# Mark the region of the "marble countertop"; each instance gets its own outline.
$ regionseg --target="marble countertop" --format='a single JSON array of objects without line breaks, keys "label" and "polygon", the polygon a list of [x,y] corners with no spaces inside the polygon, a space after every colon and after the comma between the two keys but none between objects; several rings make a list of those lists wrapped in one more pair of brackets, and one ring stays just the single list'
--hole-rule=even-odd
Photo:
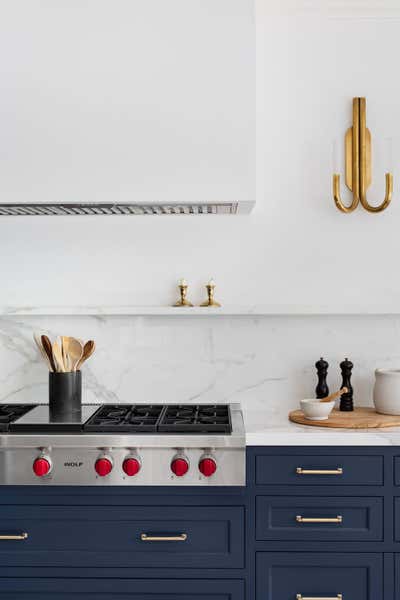
[{"label": "marble countertop", "polygon": [[247,446],[391,446],[400,445],[400,427],[373,429],[341,429],[306,426],[296,424],[289,421],[287,416],[260,410],[246,410],[244,414]]}]

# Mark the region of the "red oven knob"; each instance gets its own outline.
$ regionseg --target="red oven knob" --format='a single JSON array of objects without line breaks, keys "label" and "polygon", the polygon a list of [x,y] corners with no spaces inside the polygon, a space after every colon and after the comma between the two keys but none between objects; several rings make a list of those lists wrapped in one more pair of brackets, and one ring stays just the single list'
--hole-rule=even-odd
[{"label": "red oven knob", "polygon": [[141,464],[139,458],[129,457],[123,461],[123,470],[127,476],[134,476],[138,474],[141,468]]},{"label": "red oven knob", "polygon": [[44,457],[40,457],[36,459],[35,460],[33,464],[33,470],[36,476],[41,477],[45,476],[46,475],[50,472],[51,468],[51,464],[50,460]]},{"label": "red oven knob", "polygon": [[171,469],[174,474],[179,477],[183,476],[188,472],[189,468],[189,464],[188,460],[184,457],[177,457],[172,460],[171,465]]},{"label": "red oven knob", "polygon": [[111,472],[113,467],[112,462],[111,460],[105,457],[104,457],[97,459],[97,460],[95,464],[95,469],[98,475],[102,477],[106,476]]},{"label": "red oven knob", "polygon": [[208,477],[212,476],[216,471],[217,469],[217,464],[215,460],[211,457],[205,457],[200,460],[199,465],[199,469],[203,476]]}]

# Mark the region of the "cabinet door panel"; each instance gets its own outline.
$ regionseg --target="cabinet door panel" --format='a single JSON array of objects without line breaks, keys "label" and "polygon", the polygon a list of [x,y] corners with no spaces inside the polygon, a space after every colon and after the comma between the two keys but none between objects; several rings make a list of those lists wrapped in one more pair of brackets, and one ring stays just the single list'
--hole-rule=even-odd
[{"label": "cabinet door panel", "polygon": [[[6,566],[130,567],[217,568],[242,568],[244,561],[244,511],[242,507],[191,506],[155,506],[149,507],[133,506],[92,507],[84,506],[2,506],[0,514],[0,535],[27,535],[26,539],[0,541],[0,562]],[[145,534],[150,540],[142,539]]]},{"label": "cabinet door panel", "polygon": [[382,540],[383,514],[383,498],[359,497],[355,498],[349,497],[304,497],[258,496],[256,500],[256,535],[258,540],[351,541],[375,541]]},{"label": "cabinet door panel", "polygon": [[352,485],[383,485],[383,456],[320,455],[319,455],[315,454],[299,454],[275,456],[262,455],[256,456],[256,485],[333,485],[337,486]]},{"label": "cabinet door panel", "polygon": [[295,600],[298,595],[305,598],[320,598],[336,600],[342,595],[343,600],[378,600],[383,599],[382,555],[366,553],[357,554],[353,553],[341,554],[326,553],[321,554],[311,553],[257,553],[257,600]]}]

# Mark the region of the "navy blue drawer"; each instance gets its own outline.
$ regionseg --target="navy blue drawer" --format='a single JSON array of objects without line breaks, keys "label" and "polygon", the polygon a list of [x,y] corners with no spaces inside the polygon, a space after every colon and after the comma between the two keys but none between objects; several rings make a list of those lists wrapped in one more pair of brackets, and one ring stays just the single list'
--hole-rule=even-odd
[{"label": "navy blue drawer", "polygon": [[125,567],[238,568],[244,565],[244,511],[243,507],[187,506],[172,507],[168,506],[135,507],[117,506],[100,507],[92,506],[21,506],[2,506],[0,513],[0,535],[27,535],[27,539],[11,540],[0,540],[0,562],[4,566]]},{"label": "navy blue drawer", "polygon": [[322,598],[337,599],[341,593],[343,600],[383,600],[383,584],[382,569],[383,555],[366,553],[338,553],[257,553],[257,600],[296,600],[297,595],[306,598]]},{"label": "navy blue drawer", "polygon": [[256,485],[319,485],[323,486],[330,485],[342,486],[347,485],[368,485],[379,486],[383,485],[383,456],[326,455],[308,454],[297,454],[295,455],[282,455],[278,456],[258,455],[256,459]]},{"label": "navy blue drawer", "polygon": [[85,600],[89,598],[105,600],[194,600],[244,600],[244,583],[240,580],[233,581],[229,580],[142,580],[116,579],[112,580],[86,579],[59,579],[23,578],[19,579],[4,578],[0,580],[0,594],[1,600],[41,600],[45,598],[49,600]]},{"label": "navy blue drawer", "polygon": [[275,540],[340,541],[378,541],[383,539],[383,499],[367,497],[296,497],[258,496],[256,500],[256,536],[258,540]]}]

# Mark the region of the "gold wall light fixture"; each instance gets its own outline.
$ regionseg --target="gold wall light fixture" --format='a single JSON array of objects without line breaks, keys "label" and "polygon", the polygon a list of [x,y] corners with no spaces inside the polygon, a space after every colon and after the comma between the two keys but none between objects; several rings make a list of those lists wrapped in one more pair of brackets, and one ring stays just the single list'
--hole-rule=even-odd
[{"label": "gold wall light fixture", "polygon": [[342,203],[340,192],[340,175],[334,172],[333,179],[333,194],[335,203],[338,209],[346,213],[353,212],[357,207],[359,203],[369,212],[376,213],[385,210],[391,201],[393,189],[393,177],[391,173],[387,172],[385,176],[386,180],[386,189],[384,201],[378,206],[372,206],[368,203],[366,195],[367,190],[371,183],[371,134],[369,130],[366,126],[366,99],[362,97],[353,98],[353,125],[347,131],[345,137],[345,181],[348,188],[352,191],[353,197],[351,204],[347,206]]}]

